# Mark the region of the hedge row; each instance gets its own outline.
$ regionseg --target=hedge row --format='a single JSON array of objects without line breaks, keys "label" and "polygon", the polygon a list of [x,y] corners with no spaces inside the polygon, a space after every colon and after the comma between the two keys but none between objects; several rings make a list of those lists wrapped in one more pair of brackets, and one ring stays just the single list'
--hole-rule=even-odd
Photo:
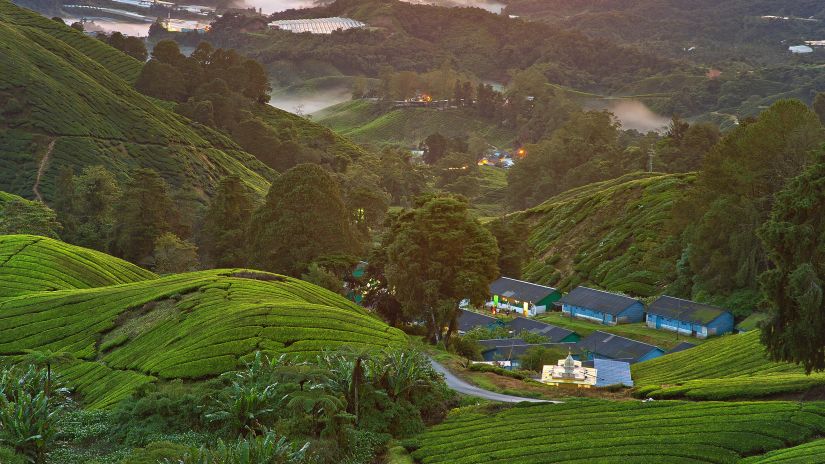
[{"label": "hedge row", "polygon": [[[407,343],[405,336],[336,294],[296,279],[264,273],[240,270],[216,270],[184,274],[101,287],[32,292],[23,295],[0,297],[0,355],[10,355],[28,349],[45,349],[70,352],[83,360],[63,371],[68,384],[77,389],[91,407],[108,407],[142,384],[158,378],[206,379],[237,367],[239,360],[260,349],[272,354],[285,353],[312,355],[324,350],[346,347],[368,350]],[[64,259],[37,256],[42,262],[43,271],[38,277],[50,276],[49,285],[58,281],[64,288],[89,283],[57,278]],[[13,279],[0,271],[0,288]],[[76,250],[67,249],[67,255],[79,254]],[[38,245],[50,242],[38,240],[31,243]],[[50,268],[49,261],[59,264]],[[25,250],[36,250],[33,244]]]},{"label": "hedge row", "polygon": [[742,334],[725,336],[688,350],[641,363],[632,366],[633,376],[638,387],[636,395],[657,398],[721,399],[744,398],[758,398],[776,394],[801,392],[813,387],[825,385],[825,373],[817,373],[807,376],[802,368],[793,364],[772,362],[767,359],[764,348],[760,343],[758,330]]},{"label": "hedge row", "polygon": [[479,462],[501,463],[620,462],[629,463],[652,462],[697,462],[720,463],[736,462],[744,456],[758,454],[808,440],[825,432],[825,403],[804,404],[787,402],[741,403],[664,401],[652,403],[603,401],[582,399],[560,404],[521,405],[485,415],[484,410],[454,415],[445,422],[432,428],[421,437],[421,446],[413,456],[425,464],[440,463],[466,464]]}]

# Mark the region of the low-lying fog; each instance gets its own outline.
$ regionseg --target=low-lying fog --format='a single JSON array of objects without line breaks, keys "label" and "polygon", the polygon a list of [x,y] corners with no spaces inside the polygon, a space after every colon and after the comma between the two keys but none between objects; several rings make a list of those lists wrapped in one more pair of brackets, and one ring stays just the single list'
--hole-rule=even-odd
[{"label": "low-lying fog", "polygon": [[292,93],[282,93],[274,92],[269,104],[280,109],[297,114],[308,114],[313,113],[333,105],[347,101],[351,99],[352,91],[347,87],[343,86],[329,89],[315,91],[311,93],[302,92]]},{"label": "low-lying fog", "polygon": [[620,122],[623,129],[634,129],[640,132],[645,133],[651,131],[663,132],[667,127],[670,122],[670,118],[665,117],[656,113],[651,110],[643,103],[637,100],[618,99],[614,100],[597,100],[591,101],[585,104],[586,109],[605,110],[612,112]]}]

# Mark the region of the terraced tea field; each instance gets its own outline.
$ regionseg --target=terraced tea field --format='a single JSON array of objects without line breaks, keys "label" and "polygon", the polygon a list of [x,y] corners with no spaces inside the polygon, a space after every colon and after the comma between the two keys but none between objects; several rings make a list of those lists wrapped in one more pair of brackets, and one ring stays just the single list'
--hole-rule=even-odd
[{"label": "terraced tea field", "polygon": [[661,401],[648,403],[593,400],[573,400],[563,404],[549,405],[521,405],[501,410],[473,409],[452,415],[445,422],[430,429],[420,437],[420,447],[413,456],[425,464],[464,464],[623,463],[734,463],[746,456],[756,455],[804,442],[825,433],[825,403],[764,402],[758,403],[695,402]]},{"label": "terraced tea field", "polygon": [[772,464],[776,463],[789,464],[808,464],[825,462],[825,439],[821,439],[812,442],[789,448],[770,452],[763,456],[757,456],[745,459],[739,462],[742,464]]},{"label": "terraced tea field", "polygon": [[659,294],[675,277],[675,264],[681,251],[666,228],[675,201],[695,179],[694,174],[641,174],[637,173],[571,190],[556,196],[540,205],[510,217],[526,220],[530,226],[529,242],[533,251],[526,261],[523,273],[525,280],[554,286],[567,291],[578,285],[595,285],[599,287],[643,297]]},{"label": "terraced tea field", "polygon": [[14,287],[14,291],[0,295],[0,355],[13,356],[30,349],[72,353],[79,361],[56,367],[70,385],[79,392],[90,407],[105,407],[126,396],[139,386],[157,379],[199,379],[214,376],[237,367],[240,359],[257,351],[309,356],[326,349],[345,347],[374,349],[406,343],[405,336],[339,295],[295,279],[256,271],[238,270],[215,270],[176,275],[160,278],[104,255],[53,241],[25,236],[8,236],[0,239],[0,249],[7,264],[0,268],[0,288]]},{"label": "terraced tea field", "polygon": [[156,278],[156,275],[130,263],[93,250],[73,246],[53,239],[24,235],[0,236],[0,298],[41,291],[91,288],[118,284],[138,282]]},{"label": "terraced tea field", "polygon": [[764,348],[760,343],[758,330],[738,335],[728,335],[682,352],[672,354],[632,366],[633,377],[638,387],[639,394],[654,398],[680,398],[717,400],[737,398],[758,398],[783,393],[803,392],[813,387],[825,386],[825,373],[817,373],[807,376],[802,368],[792,364],[771,362],[765,357]]}]

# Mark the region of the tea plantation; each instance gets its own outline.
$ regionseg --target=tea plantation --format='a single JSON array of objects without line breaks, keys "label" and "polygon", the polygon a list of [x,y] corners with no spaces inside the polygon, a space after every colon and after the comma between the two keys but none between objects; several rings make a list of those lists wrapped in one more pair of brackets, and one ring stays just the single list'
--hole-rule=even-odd
[{"label": "tea plantation", "polygon": [[763,456],[756,456],[740,461],[743,464],[771,464],[775,463],[792,464],[806,464],[822,462],[825,457],[825,439],[821,439],[812,442],[789,448],[775,451],[768,453]]},{"label": "tea plantation", "polygon": [[127,262],[96,251],[66,244],[57,240],[41,237],[21,235],[0,236],[0,297],[8,297],[32,292],[90,288],[149,280],[158,277],[152,273]]},{"label": "tea plantation", "polygon": [[654,398],[680,398],[716,400],[738,398],[756,398],[785,393],[804,392],[812,388],[825,386],[825,373],[817,373],[807,376],[802,368],[793,364],[770,362],[765,356],[764,347],[760,344],[758,330],[739,335],[728,335],[682,352],[672,354],[632,366],[633,377],[638,387],[638,394]]},{"label": "tea plantation", "polygon": [[[825,403],[767,402],[698,402],[660,401],[648,403],[634,402],[618,402],[579,399],[560,404],[519,405],[511,408],[472,409],[453,413],[445,422],[432,428],[420,437],[420,447],[413,456],[425,464],[448,463],[454,464],[487,463],[527,464],[556,463],[730,463],[739,461],[742,457],[756,455],[804,442],[825,433]],[[800,456],[807,451],[799,447]]]},{"label": "tea plantation", "polygon": [[694,174],[645,174],[637,173],[571,190],[554,197],[539,206],[509,217],[528,221],[531,229],[529,242],[533,251],[524,268],[524,280],[555,286],[567,291],[578,285],[593,285],[642,297],[659,294],[675,276],[675,264],[681,251],[674,238],[664,228],[670,216],[674,202],[695,179]]},{"label": "tea plantation", "polygon": [[292,278],[248,270],[213,270],[159,278],[112,257],[45,239],[27,236],[8,236],[0,239],[0,289],[0,355],[15,356],[29,349],[71,353],[77,360],[57,367],[64,380],[80,394],[91,408],[110,406],[145,383],[161,379],[204,379],[237,368],[240,359],[257,351],[305,356],[344,346],[357,349],[377,348],[406,343],[403,333],[390,327],[339,295]]},{"label": "tea plantation", "polygon": [[40,190],[47,201],[52,198],[54,181],[62,166],[72,166],[77,173],[86,165],[102,164],[121,178],[130,168],[145,167],[157,170],[175,187],[188,183],[208,193],[226,174],[236,173],[254,190],[263,193],[268,189],[271,170],[243,151],[228,138],[212,130],[193,124],[133,89],[131,82],[139,71],[140,63],[95,39],[35,13],[16,6],[6,0],[0,0],[0,51],[4,59],[0,61],[0,184],[4,190],[29,198],[33,197],[33,188],[40,176]]}]

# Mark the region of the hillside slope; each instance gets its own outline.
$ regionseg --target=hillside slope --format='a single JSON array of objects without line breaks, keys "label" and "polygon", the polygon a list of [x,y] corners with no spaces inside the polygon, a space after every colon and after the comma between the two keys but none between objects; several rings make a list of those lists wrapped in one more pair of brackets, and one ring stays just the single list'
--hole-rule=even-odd
[{"label": "hillside slope", "polygon": [[53,239],[27,235],[0,235],[0,298],[34,292],[92,288],[119,284],[139,282],[157,278],[157,275],[124,261],[96,251],[67,244]]},{"label": "hillside slope", "polygon": [[695,402],[661,401],[652,403],[574,399],[562,404],[524,404],[514,407],[463,408],[453,412],[445,422],[430,429],[420,437],[420,447],[412,455],[424,464],[466,464],[485,463],[489,464],[658,463],[733,463],[744,457],[763,453],[810,440],[825,433],[825,403],[773,402]]},{"label": "hillside slope", "polygon": [[508,216],[505,220],[525,220],[530,227],[529,243],[533,251],[524,268],[524,279],[558,287],[566,291],[577,285],[593,285],[610,290],[626,292],[638,296],[650,296],[661,292],[675,276],[675,267],[680,251],[678,244],[666,228],[674,202],[695,179],[694,174],[651,174],[637,173],[571,190],[554,197],[529,210]]},{"label": "hillside slope", "polygon": [[632,366],[633,377],[641,395],[658,398],[720,399],[741,398],[756,398],[780,394],[812,392],[821,391],[825,385],[825,373],[817,373],[807,376],[801,367],[793,364],[771,362],[766,358],[764,347],[759,340],[759,331],[752,331],[739,335],[728,335],[693,348]]},{"label": "hillside slope", "polygon": [[[130,276],[126,270],[115,278],[124,281],[146,277],[150,279],[108,286],[50,291],[18,290],[16,296],[0,296],[0,356],[15,356],[28,349],[70,352],[79,360],[56,368],[65,381],[80,394],[89,407],[106,407],[128,395],[140,385],[160,379],[200,379],[214,376],[238,366],[240,359],[257,351],[310,356],[323,350],[344,347],[376,349],[405,343],[405,336],[339,295],[292,278],[248,270],[212,270],[152,279],[152,275]],[[37,254],[25,264],[34,281],[53,282],[67,275],[96,275],[94,266],[78,266],[73,256],[87,252],[94,259],[107,264],[101,255],[74,247],[64,246],[65,253]],[[4,237],[3,242],[20,245],[33,240],[31,246],[59,249],[59,244],[26,236]],[[0,273],[0,289],[17,280],[14,273]],[[75,287],[90,286],[79,277]],[[25,254],[18,253],[18,264],[24,262]]]},{"label": "hillside slope", "polygon": [[0,189],[33,199],[36,185],[46,201],[52,198],[54,181],[61,167],[70,165],[78,172],[83,166],[102,164],[122,179],[130,169],[138,167],[154,168],[175,187],[188,183],[204,194],[212,190],[220,179],[230,173],[238,174],[253,190],[263,193],[267,190],[271,170],[242,150],[229,139],[209,129],[194,124],[134,90],[129,82],[135,78],[140,64],[116,50],[75,30],[16,6],[5,0],[0,0],[0,141]]},{"label": "hillside slope", "polygon": [[472,110],[461,110],[457,109],[441,110],[422,108],[391,108],[386,105],[366,100],[358,100],[339,104],[323,110],[315,115],[316,121],[360,143],[417,145],[430,134],[437,133],[450,137],[459,136],[466,136],[471,133],[477,133],[491,144],[503,147],[510,147],[516,136],[512,130],[500,127],[473,114]]}]

